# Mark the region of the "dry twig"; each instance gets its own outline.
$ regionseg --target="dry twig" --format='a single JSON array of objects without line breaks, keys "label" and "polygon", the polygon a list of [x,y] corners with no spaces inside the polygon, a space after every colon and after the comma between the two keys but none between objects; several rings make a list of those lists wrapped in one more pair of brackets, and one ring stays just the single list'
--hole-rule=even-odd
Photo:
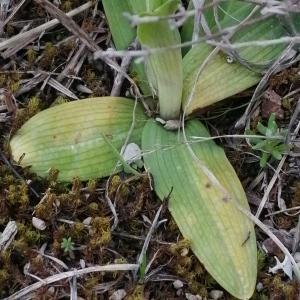
[{"label": "dry twig", "polygon": [[12,295],[2,300],[15,300],[20,299],[25,296],[29,294],[34,292],[40,288],[55,282],[66,279],[74,277],[79,277],[88,274],[96,272],[105,272],[128,271],[132,271],[137,270],[138,266],[137,264],[110,264],[112,265],[100,266],[95,266],[82,269],[78,270],[74,270],[61,273],[51,276],[24,288]]},{"label": "dry twig", "polygon": [[[14,47],[19,44],[20,40],[24,41],[23,42],[23,46],[27,46],[27,41],[31,39],[32,36],[37,36],[37,37],[43,32],[50,29],[55,26],[59,24],[59,20],[58,19],[54,19],[50,21],[41,25],[30,30],[16,35],[2,42],[0,42],[0,51],[5,50],[5,49]],[[73,17],[88,9],[93,5],[92,1],[89,1],[81,6],[67,13],[66,15],[70,17]]]}]

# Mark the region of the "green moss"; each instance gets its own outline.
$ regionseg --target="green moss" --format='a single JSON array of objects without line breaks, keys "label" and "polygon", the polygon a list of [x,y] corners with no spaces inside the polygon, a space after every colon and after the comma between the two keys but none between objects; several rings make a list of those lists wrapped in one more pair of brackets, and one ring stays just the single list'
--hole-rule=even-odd
[{"label": "green moss", "polygon": [[110,222],[109,218],[105,217],[97,217],[95,218],[94,218],[91,225],[90,234],[91,236],[89,244],[92,249],[95,249],[108,244],[111,240]]},{"label": "green moss", "polygon": [[31,97],[28,102],[26,108],[22,109],[18,109],[17,112],[16,117],[15,117],[12,129],[12,135],[28,120],[33,116],[38,113],[41,109],[41,102],[39,98],[37,97]]},{"label": "green moss", "polygon": [[142,300],[146,299],[144,297],[144,285],[137,285],[133,291],[126,299],[129,300]]},{"label": "green moss", "polygon": [[18,73],[17,72],[15,73],[11,72],[13,73],[1,74],[0,75],[0,86],[7,89],[11,92],[13,93],[17,91],[19,89],[20,85],[21,75]]},{"label": "green moss", "polygon": [[6,199],[9,206],[13,207],[17,207],[22,210],[26,209],[29,205],[29,201],[28,188],[26,184],[22,182],[21,182],[17,184],[13,184],[9,185]]},{"label": "green moss", "polygon": [[17,223],[18,232],[17,237],[17,238],[24,239],[25,242],[30,245],[34,245],[38,243],[39,242],[41,238],[41,232],[35,229],[30,225],[21,223]]},{"label": "green moss", "polygon": [[264,252],[259,249],[258,248],[257,255],[257,264],[258,272],[257,270],[258,274],[259,274],[265,266],[266,264],[266,256]]},{"label": "green moss", "polygon": [[169,248],[169,251],[174,255],[182,255],[182,252],[190,249],[190,241],[186,239],[182,239],[175,244],[171,244]]},{"label": "green moss", "polygon": [[90,277],[86,279],[83,285],[84,291],[84,295],[86,299],[96,299],[95,297],[95,293],[93,290],[93,288],[99,284],[101,280],[101,276],[91,275]]},{"label": "green moss", "polygon": [[100,75],[97,74],[96,71],[92,70],[91,68],[87,68],[87,69],[83,71],[82,78],[86,84],[88,88],[92,90],[94,94],[89,95],[89,97],[97,97],[106,96],[110,94],[109,85],[110,87],[109,81],[108,83],[109,78],[108,74]]},{"label": "green moss", "polygon": [[33,49],[31,48],[27,50],[26,55],[28,63],[31,65],[34,63],[37,57],[37,52]]},{"label": "green moss", "polygon": [[56,201],[55,203],[56,197],[56,196],[48,191],[42,200],[36,205],[34,209],[36,217],[37,217],[46,221],[48,221],[52,219],[56,212],[55,208],[56,206]]},{"label": "green moss", "polygon": [[89,180],[87,184],[87,191],[90,193],[94,193],[96,190],[97,184],[96,180]]},{"label": "green moss", "polygon": [[43,52],[42,57],[39,63],[42,68],[47,70],[51,69],[54,64],[55,58],[59,55],[59,51],[58,48],[51,43],[49,42],[48,41],[45,45],[45,48]]},{"label": "green moss", "polygon": [[84,224],[80,222],[75,222],[71,227],[71,231],[70,236],[72,237],[72,241],[73,239],[77,241],[81,239],[83,239],[86,234],[84,231],[86,230],[86,228]]},{"label": "green moss", "polygon": [[62,104],[69,102],[69,100],[61,96],[59,96],[52,102],[51,107]]}]

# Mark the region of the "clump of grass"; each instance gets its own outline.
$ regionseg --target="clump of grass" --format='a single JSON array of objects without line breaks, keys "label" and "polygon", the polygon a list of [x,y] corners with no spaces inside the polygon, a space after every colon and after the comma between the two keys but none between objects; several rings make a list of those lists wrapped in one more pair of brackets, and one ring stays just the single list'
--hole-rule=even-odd
[{"label": "clump of grass", "polygon": [[106,217],[98,217],[94,218],[91,224],[90,235],[91,236],[89,244],[92,249],[96,249],[102,246],[108,245],[108,244],[111,240],[110,220]]}]

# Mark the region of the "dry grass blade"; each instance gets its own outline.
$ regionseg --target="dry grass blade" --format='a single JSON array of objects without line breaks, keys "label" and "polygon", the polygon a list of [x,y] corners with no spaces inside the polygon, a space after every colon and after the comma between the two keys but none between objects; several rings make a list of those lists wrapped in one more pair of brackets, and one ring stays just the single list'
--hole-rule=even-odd
[{"label": "dry grass blade", "polygon": [[[118,72],[114,80],[113,86],[111,92],[111,96],[119,96],[121,91],[122,85],[124,81],[125,78],[122,73]],[[125,71],[125,74],[128,70],[132,60],[132,58],[129,54],[128,56],[126,56],[122,59],[121,66],[120,66],[124,73]],[[137,46],[137,41],[134,41],[129,47],[129,49],[135,49]]]},{"label": "dry grass blade", "polygon": [[5,250],[8,248],[17,233],[17,226],[15,221],[10,221],[6,226],[3,232],[1,233],[0,238],[0,251]]},{"label": "dry grass blade", "polygon": [[128,271],[133,271],[137,270],[138,266],[137,264],[110,264],[112,265],[100,266],[95,266],[82,269],[78,270],[69,271],[54,275],[44,279],[43,280],[26,287],[18,292],[2,300],[13,300],[20,299],[25,296],[39,289],[40,288],[55,282],[77,276],[84,276],[82,275],[98,272],[105,272]]},{"label": "dry grass blade", "polygon": [[73,99],[78,100],[78,98],[75,94],[60,83],[56,80],[52,78],[50,78],[47,82],[47,84],[54,88],[63,94]]},{"label": "dry grass blade", "polygon": [[[33,36],[38,35],[44,31],[48,30],[55,26],[59,24],[59,20],[58,19],[54,19],[42,25],[41,25],[23,33],[18,34],[0,43],[0,51],[4,50],[8,48],[14,47],[19,44],[19,43],[21,39],[24,43]],[[93,5],[92,1],[89,1],[81,6],[67,13],[66,16],[71,17],[73,17],[82,12],[87,10],[88,9]]]},{"label": "dry grass blade", "polygon": [[34,75],[34,77],[22,86],[21,87],[21,88],[14,93],[14,96],[17,97],[23,94],[28,92],[38,85],[40,83],[45,81],[49,75],[46,73],[38,73]]},{"label": "dry grass blade", "polygon": [[295,261],[293,257],[289,251],[283,244],[270,229],[255,216],[253,215],[248,211],[241,207],[237,205],[238,209],[248,217],[254,223],[264,231],[274,242],[280,249],[290,260],[293,266],[293,270],[295,274],[298,281],[300,281],[300,271],[299,267]]},{"label": "dry grass blade", "polygon": [[151,238],[156,228],[163,205],[161,205],[158,210],[152,223],[150,228],[148,232],[145,240],[144,243],[142,250],[138,258],[138,266],[140,267],[146,254]]},{"label": "dry grass blade", "polygon": [[58,8],[53,4],[46,0],[36,0],[34,1],[44,7],[46,11],[47,11],[61,22],[61,24],[65,26],[65,27],[82,41],[87,47],[89,49],[92,51],[100,50],[98,46],[94,41],[83,29],[78,26],[74,20]]}]

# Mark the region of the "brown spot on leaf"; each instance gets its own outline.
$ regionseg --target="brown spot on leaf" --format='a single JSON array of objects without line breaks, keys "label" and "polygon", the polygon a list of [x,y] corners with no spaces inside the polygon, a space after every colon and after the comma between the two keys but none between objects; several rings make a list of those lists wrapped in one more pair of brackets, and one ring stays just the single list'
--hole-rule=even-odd
[{"label": "brown spot on leaf", "polygon": [[81,135],[80,131],[76,136],[74,140],[75,144],[78,144],[80,141]]}]

